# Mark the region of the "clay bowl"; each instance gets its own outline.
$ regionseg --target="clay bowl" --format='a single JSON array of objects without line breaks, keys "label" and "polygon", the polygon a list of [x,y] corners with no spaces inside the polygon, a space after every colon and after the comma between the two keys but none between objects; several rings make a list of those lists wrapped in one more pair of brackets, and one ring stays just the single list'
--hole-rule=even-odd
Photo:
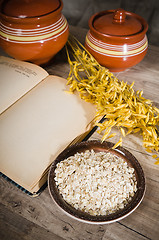
[{"label": "clay bowl", "polygon": [[[143,199],[145,194],[145,180],[144,173],[141,166],[137,160],[130,152],[123,148],[119,147],[113,150],[112,147],[114,144],[110,142],[105,142],[101,143],[101,141],[94,140],[90,140],[75,144],[67,148],[62,152],[60,153],[52,164],[48,176],[48,186],[50,195],[53,201],[59,208],[61,210],[68,216],[81,222],[93,224],[107,224],[115,222],[120,220],[130,215],[139,206]],[[76,209],[64,200],[62,196],[59,192],[55,179],[55,170],[58,163],[73,155],[77,153],[84,152],[92,149],[96,152],[100,152],[102,151],[111,153],[121,158],[126,161],[128,165],[134,168],[134,170],[137,182],[137,190],[131,201],[123,208],[111,214],[107,215],[102,215],[94,216],[87,213],[78,209]]]},{"label": "clay bowl", "polygon": [[62,0],[44,0],[46,1],[38,0],[10,0],[8,1],[2,1],[0,8],[0,16],[1,20],[0,27],[0,45],[4,50],[7,54],[16,59],[32,62],[39,65],[47,63],[54,55],[62,49],[66,42],[69,34],[68,24],[65,18],[61,13],[63,6]]},{"label": "clay bowl", "polygon": [[147,52],[148,44],[146,33],[148,29],[148,26],[145,20],[140,16],[122,9],[115,10],[104,11],[97,13],[90,18],[89,23],[89,30],[86,36],[85,45],[89,51],[96,59],[99,63],[107,68],[113,72],[119,72],[131,67],[139,63],[143,59]]}]

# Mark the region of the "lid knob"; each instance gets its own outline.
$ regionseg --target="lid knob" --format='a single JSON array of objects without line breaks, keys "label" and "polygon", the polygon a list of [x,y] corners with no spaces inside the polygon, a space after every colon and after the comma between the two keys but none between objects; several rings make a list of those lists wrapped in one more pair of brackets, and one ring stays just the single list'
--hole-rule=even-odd
[{"label": "lid knob", "polygon": [[115,10],[113,18],[113,23],[124,23],[125,21],[125,19],[126,15],[124,10],[120,8],[116,10]]}]

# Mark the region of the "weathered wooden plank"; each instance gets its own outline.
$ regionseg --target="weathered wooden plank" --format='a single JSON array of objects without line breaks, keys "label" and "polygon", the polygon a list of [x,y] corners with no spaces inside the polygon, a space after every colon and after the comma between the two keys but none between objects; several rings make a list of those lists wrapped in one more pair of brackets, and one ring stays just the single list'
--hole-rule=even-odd
[{"label": "weathered wooden plank", "polygon": [[[1,236],[5,239],[17,239],[45,239],[59,239],[61,238],[66,239],[81,240],[90,239],[94,240],[103,239],[117,240],[130,239],[151,239],[156,240],[159,235],[159,226],[158,222],[159,216],[159,192],[158,187],[159,179],[158,166],[155,165],[151,156],[142,148],[142,138],[138,135],[128,135],[123,141],[123,147],[127,148],[139,161],[145,173],[147,190],[143,201],[141,204],[131,215],[119,222],[108,225],[94,225],[82,223],[72,219],[59,210],[52,200],[50,196],[47,188],[43,191],[39,197],[32,198],[19,190],[13,185],[2,178],[0,184],[0,201],[2,208],[1,224],[2,232],[7,234]],[[148,53],[144,60],[136,66],[122,73],[118,73],[118,78],[130,83],[135,80],[135,89],[144,89],[144,96],[153,100],[157,104],[159,104],[159,98],[158,94],[159,84],[159,66],[156,59],[159,57],[159,48],[153,47],[150,46]],[[67,77],[69,70],[69,66],[63,49],[53,60],[52,65],[45,67],[50,74],[55,74],[63,77]],[[82,43],[84,41],[86,30],[73,28],[69,29]],[[118,130],[112,130],[117,132],[117,136],[109,141],[115,142],[118,140],[120,135]],[[101,135],[95,133],[91,139],[100,139]]]},{"label": "weathered wooden plank", "polygon": [[[148,51],[145,57],[140,63],[133,67],[128,69],[123,72],[118,73],[114,73],[114,75],[118,77],[119,79],[129,83],[130,85],[133,81],[135,82],[134,86],[134,90],[143,90],[144,94],[142,95],[146,98],[148,98],[155,102],[159,102],[159,95],[157,89],[159,89],[159,48],[154,46],[149,45]],[[59,54],[57,54],[53,60],[53,64],[49,65],[44,68],[51,74],[62,76],[62,77],[67,78],[70,69],[68,64],[67,63],[67,59],[64,47]],[[75,36],[76,36],[79,41],[84,44],[85,38],[87,31],[86,29],[78,28],[71,26],[70,27],[70,32]]]},{"label": "weathered wooden plank", "polygon": [[33,198],[29,196],[22,192],[13,185],[5,180],[6,179],[1,179],[1,185],[0,192],[1,196],[0,201],[8,210],[16,214],[21,216],[29,221],[34,223],[57,235],[66,239],[93,239],[91,240],[101,239],[104,233],[104,230],[101,230],[101,226],[93,226],[89,224],[84,224],[72,219],[64,214],[61,210],[60,211],[52,200],[50,196],[47,187],[39,197]]},{"label": "weathered wooden plank", "polygon": [[[112,235],[110,226],[111,224],[114,230],[113,234],[118,234],[118,231],[125,232],[129,235],[132,231],[132,240],[136,235],[136,239],[140,238],[144,236],[148,239],[157,239],[159,232],[158,220],[158,204],[159,200],[158,197],[157,182],[155,185],[153,180],[147,180],[147,189],[145,197],[142,203],[135,212],[126,218],[121,221],[122,225],[120,226],[116,223],[105,225],[93,226],[89,224],[83,224],[71,219],[56,208],[56,205],[51,201],[47,188],[39,197],[32,199],[19,191],[19,190],[15,191],[14,186],[7,182],[7,186],[11,188],[6,190],[14,191],[14,194],[4,199],[5,211],[10,212],[14,212],[13,217],[14,221],[17,221],[18,216],[21,216],[21,221],[23,225],[26,218],[28,221],[40,226],[48,231],[60,236],[66,239],[100,239],[106,230],[106,232],[104,236],[111,237]],[[12,228],[12,220],[8,229]],[[122,239],[119,233],[118,239]],[[4,179],[4,183],[6,187],[6,184]],[[17,198],[17,192],[19,196]]]},{"label": "weathered wooden plank", "polygon": [[149,46],[149,48],[147,54],[143,60],[140,63],[133,67],[123,72],[118,73],[118,77],[119,79],[129,83],[135,82],[134,86],[134,90],[143,90],[144,94],[142,95],[146,98],[148,98],[155,102],[159,102],[159,95],[157,89],[159,89],[159,75],[158,77],[159,69],[159,48],[154,46]]},{"label": "weathered wooden plank", "polygon": [[107,239],[112,240],[122,239],[125,240],[123,239],[136,240],[145,240],[150,239],[138,232],[137,232],[134,230],[119,222],[114,224],[109,224],[103,237],[102,240],[109,240]]},{"label": "weathered wooden plank", "polygon": [[[137,158],[143,169],[145,174],[146,182],[146,191],[144,199],[140,206],[130,215],[126,218],[120,221],[121,224],[125,224],[123,225],[132,231],[137,232],[141,234],[141,236],[145,236],[146,238],[151,239],[157,240],[159,235],[159,221],[158,223],[159,215],[159,192],[158,188],[159,180],[159,171],[158,166],[154,164],[154,161],[144,150],[140,141],[141,140],[138,135],[131,135],[126,137],[123,146],[124,147],[129,151]],[[99,139],[99,135],[95,132],[94,137],[95,139]],[[114,229],[116,229],[116,226],[114,226]],[[136,237],[134,236],[132,235],[132,237]],[[106,232],[107,234],[107,229]]]},{"label": "weathered wooden plank", "polygon": [[155,182],[149,179],[147,179],[147,187],[145,196],[143,201],[136,211],[134,212],[128,217],[122,220],[121,219],[121,223],[137,232],[138,232],[149,239],[157,240],[159,235],[159,225],[158,221],[159,217],[159,210],[158,212],[159,206],[159,196],[158,183]]},{"label": "weathered wooden plank", "polygon": [[[56,206],[52,201],[50,197],[47,189],[38,197],[33,199],[21,192],[9,183],[2,179],[3,185],[1,192],[2,203],[6,205],[6,207],[25,217],[27,219],[45,228],[50,231],[52,231],[56,234],[61,233],[60,237],[69,236],[74,236],[74,240],[83,229],[82,236],[87,236],[93,234],[94,238],[92,239],[97,239],[99,237],[99,233],[104,233],[100,231],[99,226],[93,226],[86,224],[80,223],[71,219],[63,214]],[[129,228],[133,231],[139,232],[148,238],[152,236],[154,240],[159,233],[158,223],[157,219],[159,218],[157,211],[159,202],[159,192],[157,186],[158,182],[151,179],[151,174],[146,179],[147,189],[144,200],[137,210],[125,219],[121,221],[124,225]],[[132,149],[131,152],[137,154],[138,157],[143,155],[139,152],[136,152]],[[103,225],[102,227],[103,231],[107,230],[107,226]],[[67,234],[62,235],[66,231]],[[5,193],[10,192],[10,195]],[[154,231],[151,234],[151,229]]]},{"label": "weathered wooden plank", "polygon": [[8,210],[3,204],[0,204],[0,213],[1,211],[0,218],[0,239],[3,240],[20,240],[25,239],[30,240],[34,239],[35,240],[44,240],[42,239],[48,240],[52,239],[57,240],[64,240],[64,238],[62,238],[47,230],[32,222],[17,214],[12,211]]}]

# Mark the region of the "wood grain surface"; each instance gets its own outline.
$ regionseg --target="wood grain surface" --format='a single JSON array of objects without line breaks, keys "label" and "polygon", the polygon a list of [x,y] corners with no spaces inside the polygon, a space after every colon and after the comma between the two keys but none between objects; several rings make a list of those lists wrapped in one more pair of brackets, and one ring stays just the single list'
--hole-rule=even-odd
[{"label": "wood grain surface", "polygon": [[[11,240],[36,239],[40,240],[44,239],[49,240],[61,240],[63,239],[70,240],[139,240],[150,239],[155,240],[159,240],[159,166],[155,165],[151,155],[146,152],[142,146],[142,138],[138,135],[128,135],[123,142],[123,146],[133,154],[139,161],[144,171],[146,179],[146,193],[142,203],[140,205],[133,213],[124,219],[118,222],[106,225],[93,225],[79,222],[70,218],[57,208],[50,196],[47,188],[37,197],[33,198],[27,195],[15,187],[14,185],[2,178],[0,182],[0,240]],[[135,81],[135,90],[144,90],[144,97],[149,98],[154,101],[155,105],[159,107],[159,96],[158,92],[159,88],[159,47],[149,46],[148,53],[141,63],[122,73],[116,73],[119,79],[126,81],[129,83]],[[69,71],[69,66],[63,49],[53,60],[49,66],[45,66],[45,69],[51,74],[61,76],[66,78]],[[83,43],[85,38],[86,30],[75,27],[70,27],[70,31]],[[90,139],[100,139],[101,137],[96,131]],[[112,140],[114,142],[118,139],[119,135],[117,133],[117,137]]]}]

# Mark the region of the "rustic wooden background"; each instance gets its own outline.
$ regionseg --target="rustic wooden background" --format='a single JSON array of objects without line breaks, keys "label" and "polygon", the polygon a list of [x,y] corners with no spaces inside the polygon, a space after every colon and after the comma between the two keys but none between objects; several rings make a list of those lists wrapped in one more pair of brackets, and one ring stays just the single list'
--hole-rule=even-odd
[{"label": "rustic wooden background", "polygon": [[113,9],[122,8],[125,10],[133,12],[140,15],[141,16],[148,22],[149,28],[147,35],[148,37],[149,43],[154,45],[159,46],[159,0],[63,0],[64,5],[63,12],[69,23],[70,24],[74,26],[80,26],[86,28],[88,28],[88,21],[91,15],[92,15],[97,12],[105,10]]}]

